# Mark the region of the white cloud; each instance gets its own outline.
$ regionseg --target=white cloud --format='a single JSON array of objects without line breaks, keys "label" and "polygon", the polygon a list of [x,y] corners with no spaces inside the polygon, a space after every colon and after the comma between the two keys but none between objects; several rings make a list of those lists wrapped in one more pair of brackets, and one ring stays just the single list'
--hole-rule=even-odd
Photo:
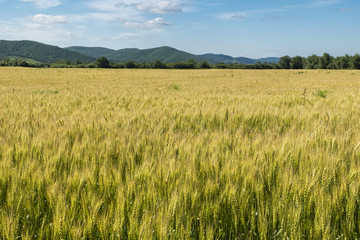
[{"label": "white cloud", "polygon": [[135,21],[141,21],[142,19],[140,15],[136,13],[133,14],[129,13],[125,13],[105,12],[94,12],[92,13],[88,13],[83,15],[73,16],[70,18],[74,21],[87,23],[90,21],[95,21],[97,25],[98,24],[106,24],[108,23],[115,24],[117,23],[122,24],[125,22],[130,20]]},{"label": "white cloud", "polygon": [[61,4],[61,1],[59,0],[20,0],[23,2],[29,2],[34,3],[36,7],[41,8],[46,8],[55,7]]},{"label": "white cloud", "polygon": [[259,9],[252,10],[239,12],[227,13],[218,14],[218,18],[223,20],[238,19],[244,19],[253,16],[261,15],[269,13],[282,12],[283,12],[295,9],[309,9],[326,7],[335,5],[339,4],[344,0],[314,0],[307,3],[296,5],[288,5],[277,8]]},{"label": "white cloud", "polygon": [[50,15],[38,14],[36,15],[12,20],[12,21],[0,21],[0,34],[1,38],[11,40],[17,40],[21,39],[32,40],[41,42],[49,44],[59,45],[61,43],[65,43],[73,41],[75,39],[79,39],[83,37],[83,31],[78,29],[71,28],[68,24],[66,24],[70,22],[68,18],[64,16],[54,15],[55,16]]},{"label": "white cloud", "polygon": [[121,12],[136,11],[140,14],[142,12],[147,12],[161,14],[171,14],[180,12],[187,11],[187,0],[160,1],[150,0],[120,0],[122,1],[116,0],[91,0],[86,4],[91,8],[98,11],[115,12]]},{"label": "white cloud", "polygon": [[37,14],[32,18],[33,22],[44,25],[62,24],[66,24],[70,22],[69,21],[66,16],[55,15],[51,15]]},{"label": "white cloud", "polygon": [[246,15],[242,13],[239,13],[231,15],[231,18],[236,19],[245,19],[246,17]]},{"label": "white cloud", "polygon": [[171,24],[167,22],[162,18],[157,18],[144,22],[127,22],[123,25],[127,28],[138,29],[144,29],[159,28],[170,25]]},{"label": "white cloud", "polygon": [[170,14],[179,12],[183,11],[183,10],[180,4],[175,2],[164,1],[162,2],[145,2],[137,4],[137,9],[150,12],[150,13],[165,14]]},{"label": "white cloud", "polygon": [[94,11],[87,13],[82,16],[82,20],[97,20],[101,23],[108,22],[124,22],[128,20],[137,21],[142,20],[142,12],[137,9],[132,5],[126,4],[117,0],[91,0],[85,4]]},{"label": "white cloud", "polygon": [[121,7],[119,1],[115,0],[91,0],[93,1],[89,1],[85,4],[89,7],[97,11],[102,11],[111,12],[118,11]]},{"label": "white cloud", "polygon": [[118,24],[126,28],[137,29],[150,29],[159,28],[171,25],[162,18],[156,18],[149,21],[149,14],[172,14],[189,11],[189,0],[158,1],[152,0],[91,0],[84,3],[93,11],[83,15],[81,21],[89,21],[95,20],[97,24]]},{"label": "white cloud", "polygon": [[23,39],[37,41],[49,44],[57,45],[61,42],[65,42],[74,40],[75,38],[79,38],[84,37],[79,33],[69,31],[60,27],[54,27],[39,25],[32,23],[25,23],[23,24],[19,23],[15,23],[3,25],[0,21],[0,35],[5,39],[12,40],[16,40]]},{"label": "white cloud", "polygon": [[55,31],[64,30],[63,25],[70,23],[69,19],[66,16],[54,15],[37,14],[37,15],[30,17],[29,17],[20,25],[26,28],[41,31],[48,31],[52,32]]}]

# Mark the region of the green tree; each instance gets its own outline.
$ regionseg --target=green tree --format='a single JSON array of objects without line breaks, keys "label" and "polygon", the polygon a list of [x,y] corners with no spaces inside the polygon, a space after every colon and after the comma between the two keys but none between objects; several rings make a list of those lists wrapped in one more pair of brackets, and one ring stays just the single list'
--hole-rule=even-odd
[{"label": "green tree", "polygon": [[325,69],[332,68],[330,67],[332,63],[334,58],[329,54],[328,53],[324,53],[322,57],[320,59],[320,67],[321,69]]},{"label": "green tree", "polygon": [[158,60],[154,62],[153,68],[158,69],[165,69],[166,67],[166,65],[159,60]]},{"label": "green tree", "polygon": [[350,65],[352,69],[360,69],[360,56],[359,54],[355,54],[352,58],[351,56],[351,60]]},{"label": "green tree", "polygon": [[193,69],[195,68],[194,64],[190,63],[182,62],[177,62],[169,64],[169,67],[175,69]]},{"label": "green tree", "polygon": [[75,66],[76,65],[84,64],[83,63],[81,60],[77,59],[74,61]]},{"label": "green tree", "polygon": [[194,69],[195,69],[196,65],[196,62],[192,59],[190,59],[187,61],[187,65],[186,63],[187,67],[185,68]]},{"label": "green tree", "polygon": [[320,61],[320,57],[316,55],[310,55],[312,56],[308,56],[305,61],[305,68],[308,69],[315,69],[319,68]]},{"label": "green tree", "polygon": [[204,62],[200,62],[198,65],[198,68],[201,69],[210,69],[211,68],[210,64],[206,61],[202,61]]},{"label": "green tree", "polygon": [[304,58],[300,56],[296,56],[292,58],[291,59],[291,64],[290,62],[291,68],[292,69],[303,69],[304,67]]},{"label": "green tree", "polygon": [[125,64],[125,68],[129,68],[130,69],[135,68],[135,63],[134,62],[129,60],[130,61],[126,61]]},{"label": "green tree", "polygon": [[291,57],[289,56],[284,56],[280,58],[279,63],[278,63],[280,68],[283,69],[290,69]]},{"label": "green tree", "polygon": [[224,69],[229,68],[229,64],[225,64],[224,62],[219,62],[221,63],[217,63],[215,67],[218,69]]},{"label": "green tree", "polygon": [[347,55],[343,56],[337,57],[333,60],[334,68],[339,69],[349,69],[350,67],[350,63],[351,59],[349,55],[345,54]]},{"label": "green tree", "polygon": [[21,62],[20,60],[19,66],[24,67],[30,67],[30,64],[27,62],[23,60]]},{"label": "green tree", "polygon": [[96,61],[96,66],[99,68],[110,68],[110,63],[108,59],[104,57],[99,57],[101,58],[97,58]]}]

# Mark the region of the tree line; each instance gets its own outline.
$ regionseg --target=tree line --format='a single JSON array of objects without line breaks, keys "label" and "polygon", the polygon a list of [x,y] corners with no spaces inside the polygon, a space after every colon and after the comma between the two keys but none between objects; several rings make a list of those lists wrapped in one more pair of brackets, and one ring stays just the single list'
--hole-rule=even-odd
[{"label": "tree line", "polygon": [[334,57],[327,53],[324,53],[322,56],[312,55],[306,58],[299,56],[292,57],[286,56],[281,57],[278,63],[280,69],[285,69],[360,69],[360,55],[356,54],[353,56],[346,55],[344,56]]},{"label": "tree line", "polygon": [[296,57],[285,56],[281,57],[278,63],[258,62],[255,64],[231,63],[223,63],[211,64],[206,61],[196,62],[193,60],[189,60],[186,62],[164,63],[158,60],[154,62],[146,62],[148,63],[130,61],[113,63],[104,57],[97,58],[95,62],[89,62],[77,60],[73,62],[63,60],[59,60],[54,63],[33,63],[25,60],[4,58],[0,60],[0,66],[16,66],[25,67],[48,68],[113,68],[118,69],[123,68],[132,69],[136,68],[147,69],[208,69],[212,68],[217,69],[360,69],[360,55],[356,54],[352,56],[349,55],[334,57],[327,53],[325,53],[321,56],[313,55],[307,57],[295,56]]}]

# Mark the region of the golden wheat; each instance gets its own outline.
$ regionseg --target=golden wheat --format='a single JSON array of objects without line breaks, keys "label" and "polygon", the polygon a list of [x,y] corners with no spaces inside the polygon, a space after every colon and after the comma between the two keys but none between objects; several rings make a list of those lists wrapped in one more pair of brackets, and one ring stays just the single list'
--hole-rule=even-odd
[{"label": "golden wheat", "polygon": [[360,160],[360,72],[315,70],[301,71],[268,70],[137,70],[0,68],[0,239],[263,239],[354,239],[359,238],[360,198],[359,168]]}]

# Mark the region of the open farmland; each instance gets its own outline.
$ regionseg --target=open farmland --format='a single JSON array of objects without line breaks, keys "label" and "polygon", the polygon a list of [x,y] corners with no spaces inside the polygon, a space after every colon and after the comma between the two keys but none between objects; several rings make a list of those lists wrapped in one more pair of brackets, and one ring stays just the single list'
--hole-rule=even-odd
[{"label": "open farmland", "polygon": [[360,238],[360,72],[315,70],[302,71],[270,70],[133,70],[0,68],[0,239],[145,239],[292,239],[313,239]]}]

